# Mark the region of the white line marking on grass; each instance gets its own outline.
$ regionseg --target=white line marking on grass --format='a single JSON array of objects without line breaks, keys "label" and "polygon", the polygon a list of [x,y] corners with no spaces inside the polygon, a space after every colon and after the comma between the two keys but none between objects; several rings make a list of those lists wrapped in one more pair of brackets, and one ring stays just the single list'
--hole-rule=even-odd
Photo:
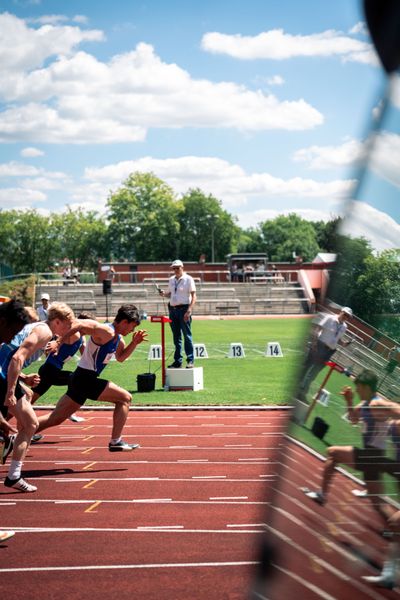
[{"label": "white line marking on grass", "polygon": [[103,570],[152,569],[190,568],[233,567],[258,565],[258,561],[232,561],[230,562],[209,562],[187,563],[158,563],[119,565],[88,565],[66,566],[27,567],[19,568],[1,568],[0,573],[37,572],[57,572]]}]

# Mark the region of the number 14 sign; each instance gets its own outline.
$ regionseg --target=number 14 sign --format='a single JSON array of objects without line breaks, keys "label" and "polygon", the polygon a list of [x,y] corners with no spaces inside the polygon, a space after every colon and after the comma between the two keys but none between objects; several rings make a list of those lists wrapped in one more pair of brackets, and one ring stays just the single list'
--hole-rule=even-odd
[{"label": "number 14 sign", "polygon": [[279,342],[269,342],[265,351],[265,356],[268,357],[283,357],[283,355]]}]

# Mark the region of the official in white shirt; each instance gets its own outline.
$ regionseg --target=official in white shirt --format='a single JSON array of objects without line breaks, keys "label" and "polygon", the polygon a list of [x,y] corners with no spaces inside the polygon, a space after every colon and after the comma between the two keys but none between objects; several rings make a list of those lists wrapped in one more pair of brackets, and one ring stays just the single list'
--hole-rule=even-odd
[{"label": "official in white shirt", "polygon": [[186,368],[192,368],[194,364],[194,349],[191,329],[192,317],[192,310],[196,301],[196,290],[195,283],[192,277],[184,272],[182,260],[174,260],[170,267],[174,270],[174,275],[169,280],[169,287],[168,291],[159,290],[161,295],[169,298],[169,317],[171,320],[170,326],[172,331],[175,349],[174,356],[174,361],[168,368],[178,368],[182,367],[183,360],[182,347],[182,335],[184,342],[184,349],[187,361]]},{"label": "official in white shirt", "polygon": [[324,367],[326,362],[329,361],[339,345],[347,346],[352,340],[345,341],[342,339],[348,329],[347,320],[351,318],[353,314],[352,309],[348,307],[343,307],[338,315],[324,315],[316,327],[313,336],[306,359],[304,367],[304,375],[300,384],[298,396],[300,400],[306,400],[306,396],[312,381]]}]

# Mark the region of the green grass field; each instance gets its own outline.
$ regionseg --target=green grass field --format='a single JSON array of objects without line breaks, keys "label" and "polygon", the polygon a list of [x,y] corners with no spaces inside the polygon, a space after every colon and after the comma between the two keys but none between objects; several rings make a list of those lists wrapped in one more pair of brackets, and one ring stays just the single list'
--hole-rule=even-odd
[{"label": "green grass field", "polygon": [[[141,326],[149,332],[149,342],[138,347],[130,359],[123,363],[112,360],[103,372],[104,377],[133,392],[137,390],[136,376],[149,371],[156,372],[156,388],[154,392],[134,394],[132,405],[151,405],[280,405],[289,403],[292,395],[293,384],[303,357],[304,338],[308,333],[310,322],[307,318],[234,320],[194,320],[192,329],[195,343],[205,344],[209,358],[196,360],[196,366],[202,366],[204,374],[204,390],[193,392],[167,392],[162,389],[160,360],[148,361],[150,344],[160,344],[160,325],[146,321]],[[38,401],[38,405],[54,404],[65,390],[60,387],[53,387]],[[284,357],[269,358],[264,355],[268,342],[279,342]],[[226,358],[231,342],[242,343],[245,354],[245,358]],[[170,330],[166,327],[166,343],[167,365],[173,361],[173,345]],[[38,361],[29,367],[25,372],[36,372],[42,363]],[[73,371],[76,361],[74,357],[65,367]]]}]

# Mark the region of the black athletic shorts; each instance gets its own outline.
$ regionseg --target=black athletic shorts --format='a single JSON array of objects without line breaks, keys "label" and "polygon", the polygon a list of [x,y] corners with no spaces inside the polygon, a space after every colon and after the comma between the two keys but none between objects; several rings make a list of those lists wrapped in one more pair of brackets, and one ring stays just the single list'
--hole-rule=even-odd
[{"label": "black athletic shorts", "polygon": [[355,468],[363,472],[364,479],[372,481],[379,479],[379,475],[385,470],[385,467],[383,459],[385,451],[380,449],[369,447],[364,448],[353,448],[354,454],[354,460]]},{"label": "black athletic shorts", "polygon": [[[8,412],[8,406],[4,405],[8,385],[6,380],[0,377],[0,411],[4,418],[7,418]],[[18,380],[16,385],[15,392],[15,396],[18,400],[25,395],[25,391],[23,389],[20,384],[20,380]]]},{"label": "black athletic shorts", "polygon": [[82,406],[87,399],[97,400],[108,384],[108,380],[102,379],[97,376],[96,372],[79,367],[76,368],[69,380],[68,387],[66,394],[70,398],[77,403]]},{"label": "black athletic shorts", "polygon": [[40,376],[40,383],[32,389],[33,392],[38,394],[41,396],[46,393],[51,386],[67,386],[73,371],[65,371],[49,363],[44,363],[40,368],[38,372]]}]

